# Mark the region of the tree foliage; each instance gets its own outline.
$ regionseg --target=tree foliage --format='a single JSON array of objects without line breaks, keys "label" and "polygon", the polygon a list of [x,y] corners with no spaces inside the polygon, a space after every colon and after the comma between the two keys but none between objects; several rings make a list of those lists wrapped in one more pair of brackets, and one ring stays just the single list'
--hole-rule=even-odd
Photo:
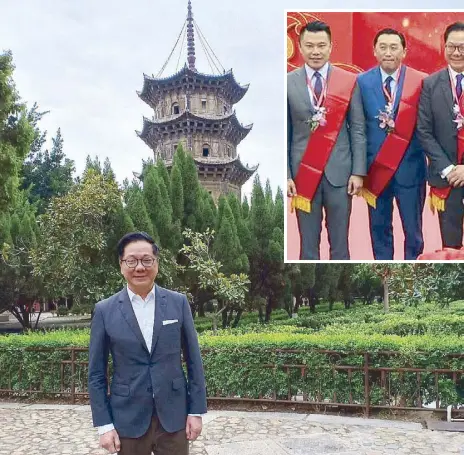
[{"label": "tree foliage", "polygon": [[115,292],[122,281],[115,261],[109,259],[110,255],[107,250],[109,238],[108,225],[110,220],[120,207],[121,194],[115,183],[106,179],[91,168],[85,174],[82,182],[74,187],[67,195],[53,199],[49,209],[42,217],[41,226],[41,233],[44,238],[52,238],[54,242],[42,242],[31,252],[35,276],[42,278],[50,295],[55,297],[72,295],[76,304],[93,304]]},{"label": "tree foliage", "polygon": [[34,127],[31,123],[27,112],[25,104],[21,103],[20,98],[15,86],[13,79],[14,66],[11,52],[0,54],[0,210],[3,211],[15,203],[15,198],[18,193],[19,185],[19,175],[22,163],[24,159],[29,152],[35,137]]}]

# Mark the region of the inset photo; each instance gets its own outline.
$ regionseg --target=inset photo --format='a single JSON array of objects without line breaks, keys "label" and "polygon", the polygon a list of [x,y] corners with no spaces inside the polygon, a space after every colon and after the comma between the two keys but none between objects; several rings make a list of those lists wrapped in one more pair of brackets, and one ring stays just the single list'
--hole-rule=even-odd
[{"label": "inset photo", "polygon": [[460,12],[287,12],[287,121],[287,174],[286,261],[305,260],[464,260],[463,238],[464,195],[464,100],[462,96],[464,73],[464,23]]}]

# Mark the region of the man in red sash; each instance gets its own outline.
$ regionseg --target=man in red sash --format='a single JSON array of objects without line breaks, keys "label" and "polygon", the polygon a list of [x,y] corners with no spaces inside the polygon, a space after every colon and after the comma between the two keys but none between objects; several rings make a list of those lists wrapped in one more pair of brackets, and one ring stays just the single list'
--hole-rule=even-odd
[{"label": "man in red sash", "polygon": [[448,66],[425,79],[419,106],[418,127],[418,136],[429,159],[428,176],[431,187],[431,205],[438,213],[443,248],[455,248],[459,250],[462,246],[464,209],[463,203],[464,193],[464,130],[463,126],[464,104],[463,88],[464,68],[464,22],[457,22],[448,26],[444,34],[444,53]]},{"label": "man in red sash", "polygon": [[366,147],[361,99],[354,74],[330,65],[329,60],[332,47],[330,26],[322,22],[316,21],[307,24],[301,31],[299,48],[305,63],[302,67],[288,74],[287,83],[287,193],[292,199],[292,208],[296,209],[301,240],[300,259],[318,260],[323,208],[325,212],[330,248],[330,259],[349,260],[348,235],[352,196],[359,193],[366,170]]},{"label": "man in red sash", "polygon": [[387,28],[377,32],[374,41],[374,53],[379,65],[358,76],[358,84],[361,92],[366,120],[367,152],[368,174],[364,182],[362,193],[369,206],[369,222],[374,258],[378,260],[392,260],[394,255],[392,218],[393,214],[393,200],[395,199],[399,210],[405,239],[404,246],[404,259],[415,260],[423,250],[422,216],[426,190],[426,166],[425,155],[416,136],[417,107],[425,74],[405,66],[402,62],[406,54],[406,44],[404,35],[395,30]]}]

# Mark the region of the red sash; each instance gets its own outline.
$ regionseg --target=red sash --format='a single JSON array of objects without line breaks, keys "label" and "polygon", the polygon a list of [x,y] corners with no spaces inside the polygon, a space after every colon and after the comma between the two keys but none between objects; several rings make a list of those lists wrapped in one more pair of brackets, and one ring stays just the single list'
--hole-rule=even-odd
[{"label": "red sash", "polygon": [[398,168],[409,145],[416,125],[418,105],[422,85],[422,81],[426,74],[408,67],[405,68],[402,93],[398,108],[398,113],[395,120],[395,126],[394,131],[387,135],[374,161],[371,165],[366,178],[365,178],[361,194],[369,205],[376,209],[376,200],[380,195],[393,177]]},{"label": "red sash", "polygon": [[356,80],[356,75],[331,65],[327,86],[327,92],[324,104],[326,115],[327,125],[319,126],[310,136],[300,165],[295,180],[297,195],[292,198],[291,206],[292,210],[296,208],[309,213],[311,209],[311,203],[323,174],[324,169],[328,161],[344,121]]},{"label": "red sash", "polygon": [[[445,210],[445,202],[448,197],[450,193],[452,188],[449,186],[443,188],[431,187],[430,192],[430,206],[432,210],[443,211]],[[457,164],[462,163],[462,159],[464,155],[464,128],[458,129],[457,142]],[[461,112],[464,112],[464,96],[461,96],[459,103]]]}]

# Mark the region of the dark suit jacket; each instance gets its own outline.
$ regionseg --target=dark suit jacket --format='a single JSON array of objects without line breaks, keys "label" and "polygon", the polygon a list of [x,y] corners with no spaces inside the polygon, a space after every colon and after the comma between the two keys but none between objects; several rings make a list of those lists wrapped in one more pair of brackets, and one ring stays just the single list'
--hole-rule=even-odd
[{"label": "dark suit jacket", "polygon": [[453,122],[454,118],[453,111],[453,100],[448,69],[446,68],[431,75],[425,79],[419,105],[419,110],[417,130],[418,137],[429,159],[428,174],[428,180],[432,186],[441,187],[449,186],[447,180],[442,178],[440,174],[448,166],[454,164],[462,164],[457,162],[457,132],[456,123]]},{"label": "dark suit jacket", "polygon": [[[366,120],[367,150],[367,158],[368,168],[372,164],[385,140],[387,133],[379,127],[379,120],[375,117],[379,115],[379,110],[385,111],[386,102],[382,87],[382,80],[380,68],[377,66],[372,69],[358,76],[358,82],[361,92]],[[392,180],[403,186],[414,186],[424,183],[426,175],[426,162],[424,152],[416,136],[416,131]],[[397,115],[399,102],[401,97],[403,87],[404,77],[400,77],[394,109],[395,115]],[[403,64],[402,69],[402,76],[406,70],[406,68]]]},{"label": "dark suit jacket", "polygon": [[[366,147],[364,118],[362,112],[362,103],[358,87],[356,86],[353,92],[347,115],[324,171],[325,176],[332,185],[338,187],[347,185],[349,177],[353,175],[366,176]],[[310,129],[306,121],[315,111],[308,92],[305,67],[303,66],[287,74],[287,178],[295,179],[300,164],[306,148],[310,133]],[[331,69],[329,65],[329,76]]]},{"label": "dark suit jacket", "polygon": [[[89,376],[88,385],[94,426],[102,426],[112,422],[120,436],[134,438],[142,436],[149,427],[155,406],[157,415],[163,428],[169,432],[175,432],[185,428],[187,414],[201,414],[206,412],[206,394],[204,374],[197,337],[188,301],[184,295],[160,287],[155,285],[155,318],[151,353],[148,351],[132,307],[126,288],[96,305],[92,322],[89,352]],[[107,394],[107,377],[106,372],[109,352],[113,361],[113,373],[109,398]],[[183,371],[181,360],[181,347],[187,364],[188,384]],[[178,320],[174,323],[163,325],[163,321]]]}]

